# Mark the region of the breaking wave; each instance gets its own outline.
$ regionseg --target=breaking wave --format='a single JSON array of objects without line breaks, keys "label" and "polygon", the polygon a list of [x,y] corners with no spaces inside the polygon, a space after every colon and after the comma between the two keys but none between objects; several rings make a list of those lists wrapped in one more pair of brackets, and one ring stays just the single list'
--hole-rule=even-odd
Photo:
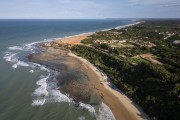
[{"label": "breaking wave", "polygon": [[96,109],[92,106],[87,104],[81,103],[79,103],[79,106],[85,109],[86,109],[93,114],[94,114],[97,120],[116,120],[112,112],[108,106],[102,102],[99,108],[97,109]]},{"label": "breaking wave", "polygon": [[[52,73],[52,71],[46,76],[41,76],[41,77],[36,83],[37,87],[34,91],[32,95],[34,99],[32,104],[33,106],[37,106],[44,105],[45,103],[49,103],[66,102],[70,102],[70,98],[67,96],[61,93],[58,89],[57,80],[56,81],[55,77],[58,73],[54,71]],[[55,74],[53,73],[55,73],[57,74]]]}]

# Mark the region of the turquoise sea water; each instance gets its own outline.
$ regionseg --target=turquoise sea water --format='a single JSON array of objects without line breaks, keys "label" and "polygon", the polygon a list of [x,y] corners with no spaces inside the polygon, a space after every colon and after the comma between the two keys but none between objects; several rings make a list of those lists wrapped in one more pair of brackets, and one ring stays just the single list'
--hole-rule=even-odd
[{"label": "turquoise sea water", "polygon": [[57,38],[70,36],[89,32],[93,32],[106,29],[112,28],[129,24],[134,23],[134,21],[129,19],[117,20],[106,19],[108,20],[0,20],[0,120],[82,120],[111,119],[107,113],[106,106],[103,106],[104,110],[99,113],[94,113],[93,107],[88,105],[82,104],[80,108],[75,107],[72,100],[66,95],[61,94],[58,90],[57,82],[51,74],[55,75],[55,71],[48,70],[48,69],[42,66],[28,62],[26,56],[30,53],[37,52],[37,50],[34,46],[35,42],[42,41],[53,40],[53,38]]}]

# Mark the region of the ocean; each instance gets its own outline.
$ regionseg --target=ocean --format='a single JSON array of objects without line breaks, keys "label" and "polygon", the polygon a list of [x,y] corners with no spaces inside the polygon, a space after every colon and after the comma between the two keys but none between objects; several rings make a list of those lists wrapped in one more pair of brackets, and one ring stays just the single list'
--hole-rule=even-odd
[{"label": "ocean", "polygon": [[[58,89],[58,84],[55,78],[56,74],[56,71],[53,71],[41,65],[29,62],[27,58],[28,54],[39,52],[39,49],[35,45],[40,42],[51,41],[57,38],[61,38],[85,33],[94,32],[107,29],[114,28],[119,26],[123,26],[134,23],[135,21],[131,19],[103,19],[99,20],[0,20],[0,120],[112,120],[113,116],[111,112],[107,106],[103,103],[101,111],[97,113],[93,107],[89,105],[81,103],[79,107],[75,107],[73,100],[67,95],[62,94]],[[48,79],[52,79],[49,83]]]}]

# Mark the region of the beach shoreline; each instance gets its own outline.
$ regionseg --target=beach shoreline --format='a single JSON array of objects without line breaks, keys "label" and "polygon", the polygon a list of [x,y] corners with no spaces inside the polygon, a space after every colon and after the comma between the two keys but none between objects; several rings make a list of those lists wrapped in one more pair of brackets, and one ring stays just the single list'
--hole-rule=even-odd
[{"label": "beach shoreline", "polygon": [[[98,81],[96,80],[91,79],[90,82],[94,87],[94,89],[98,89],[99,94],[103,100],[105,104],[109,107],[117,120],[121,119],[128,120],[141,120],[148,119],[148,117],[143,111],[140,106],[137,105],[130,99],[125,95],[118,90],[111,87],[112,83],[108,81],[108,80],[107,76],[98,69],[93,65],[85,59],[74,54],[70,51],[69,51],[68,55],[76,59],[81,62],[82,66],[84,69],[85,71],[87,68],[86,74],[90,77],[95,76],[99,79]],[[52,42],[54,43],[46,45],[44,46],[47,47],[55,47],[59,45],[60,44],[67,44],[71,46],[76,45],[82,45],[81,42],[84,39],[91,35],[92,35],[92,33],[90,34],[83,34],[69,37],[62,39],[58,39]]]},{"label": "beach shoreline", "polygon": [[76,55],[71,52],[69,52],[68,55],[75,58],[84,63],[85,66],[90,69],[99,77],[99,81],[90,81],[93,85],[101,91],[103,98],[103,100],[108,107],[110,107],[111,110],[117,120],[121,119],[124,120],[144,120],[148,119],[148,117],[143,111],[140,106],[136,104],[129,98],[124,94],[120,92],[120,90],[111,87],[112,85],[112,83],[108,80],[107,76],[103,73],[97,68],[95,66],[85,59]]}]

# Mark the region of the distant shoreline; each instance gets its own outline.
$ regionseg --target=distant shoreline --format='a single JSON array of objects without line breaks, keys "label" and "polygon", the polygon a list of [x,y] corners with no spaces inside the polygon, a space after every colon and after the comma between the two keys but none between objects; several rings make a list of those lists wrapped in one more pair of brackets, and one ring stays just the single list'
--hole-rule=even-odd
[{"label": "distant shoreline", "polygon": [[95,32],[103,31],[107,31],[113,29],[122,29],[123,28],[132,26],[143,23],[145,21],[141,21],[141,19],[137,21],[134,21],[134,23],[132,23],[125,25],[113,27],[105,29],[99,30],[92,32],[86,32],[78,34],[68,36],[55,38],[51,38],[54,39],[46,42],[49,42],[61,40],[64,39],[62,40],[66,40],[66,38],[69,38],[77,36],[87,35],[91,35],[97,33]]}]

